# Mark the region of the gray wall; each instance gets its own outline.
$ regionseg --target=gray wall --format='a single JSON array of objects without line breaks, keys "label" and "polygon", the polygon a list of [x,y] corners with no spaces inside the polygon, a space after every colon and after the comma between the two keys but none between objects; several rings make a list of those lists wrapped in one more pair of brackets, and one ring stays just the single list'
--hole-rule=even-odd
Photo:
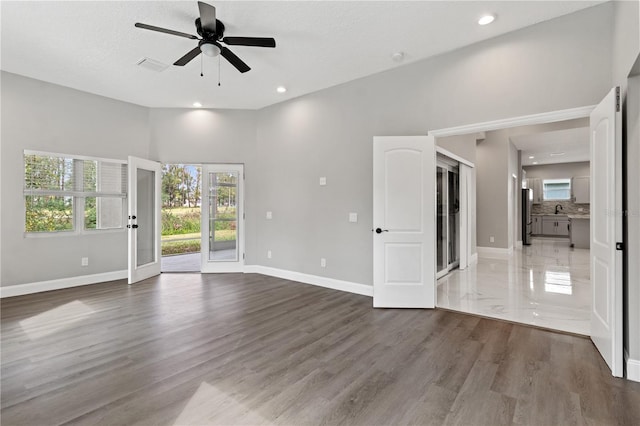
[{"label": "gray wall", "polygon": [[[161,109],[151,109],[149,113],[150,137],[150,154],[153,159],[166,163],[200,164],[205,163],[233,163],[245,165],[245,211],[249,214],[253,209],[253,201],[256,197],[255,190],[258,186],[255,182],[260,179],[253,162],[255,157],[256,125],[257,112],[246,110],[229,110],[181,109],[163,108]],[[245,238],[246,264],[256,263],[252,258],[252,253],[255,253],[255,222],[252,216],[247,216],[245,223]]]},{"label": "gray wall", "polygon": [[590,176],[590,162],[573,162],[571,163],[565,163],[541,165],[525,166],[526,176],[528,178],[542,178],[546,179],[569,178],[579,176]]},{"label": "gray wall", "polygon": [[[595,104],[609,89],[611,78],[611,66],[601,58],[609,56],[612,39],[611,25],[613,5],[605,4],[430,59],[328,89],[263,109],[259,113],[256,151],[260,162],[256,164],[260,178],[255,213],[257,240],[255,263],[367,284],[372,283],[372,138],[376,135],[403,135],[426,134],[429,130]],[[347,223],[347,213],[359,212],[359,224]],[[327,176],[328,186],[317,186],[319,176]],[[327,257],[327,269],[319,268],[319,257]],[[480,227],[478,221],[478,246],[485,245]],[[274,211],[274,220],[268,221],[263,217],[268,210]],[[478,207],[488,199],[478,191]],[[273,259],[267,259],[266,250],[273,250]],[[478,176],[477,188],[484,186]],[[506,229],[503,246],[507,244]]]},{"label": "gray wall", "polygon": [[[24,180],[23,149],[120,159],[126,159],[129,154],[144,157],[148,156],[149,138],[146,108],[3,72],[1,76],[2,95],[1,164],[2,220],[1,224],[2,266],[1,286],[5,286],[127,269],[127,236],[125,231],[78,236],[62,236],[24,238],[24,208],[23,185]],[[89,267],[80,267],[81,257],[89,257]]]}]

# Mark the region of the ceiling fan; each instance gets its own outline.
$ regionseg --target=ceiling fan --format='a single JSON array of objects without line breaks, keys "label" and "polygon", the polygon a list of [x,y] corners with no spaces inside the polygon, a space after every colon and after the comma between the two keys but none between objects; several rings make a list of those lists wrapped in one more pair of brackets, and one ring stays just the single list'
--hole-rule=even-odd
[{"label": "ceiling fan", "polygon": [[251,68],[223,44],[230,45],[265,47],[275,48],[276,44],[274,38],[254,37],[224,37],[225,26],[222,22],[216,19],[216,11],[214,6],[198,1],[200,17],[195,20],[196,31],[201,37],[181,32],[141,23],[135,23],[135,27],[183,37],[199,41],[197,46],[175,62],[173,65],[180,66],[185,65],[202,53],[213,57],[219,55],[223,57],[242,73],[248,72]]}]

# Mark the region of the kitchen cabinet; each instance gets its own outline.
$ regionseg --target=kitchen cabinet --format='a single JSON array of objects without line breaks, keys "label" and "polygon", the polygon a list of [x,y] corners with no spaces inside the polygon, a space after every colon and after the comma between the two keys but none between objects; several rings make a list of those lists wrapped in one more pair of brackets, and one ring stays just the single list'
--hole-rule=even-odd
[{"label": "kitchen cabinet", "polygon": [[572,201],[577,204],[590,204],[590,176],[584,176],[582,177],[573,177],[571,180],[571,191]]},{"label": "kitchen cabinet", "polygon": [[527,187],[533,190],[533,204],[541,204],[543,200],[543,184],[541,178],[528,178],[527,181]]},{"label": "kitchen cabinet", "polygon": [[570,242],[573,247],[577,248],[581,248],[590,249],[590,220],[589,216],[575,216],[570,218]]},{"label": "kitchen cabinet", "polygon": [[539,235],[543,234],[542,229],[542,216],[537,215],[533,215],[531,218],[532,223],[532,227],[531,231],[532,235]]},{"label": "kitchen cabinet", "polygon": [[550,236],[569,236],[569,220],[567,216],[544,216],[542,222],[542,234]]}]

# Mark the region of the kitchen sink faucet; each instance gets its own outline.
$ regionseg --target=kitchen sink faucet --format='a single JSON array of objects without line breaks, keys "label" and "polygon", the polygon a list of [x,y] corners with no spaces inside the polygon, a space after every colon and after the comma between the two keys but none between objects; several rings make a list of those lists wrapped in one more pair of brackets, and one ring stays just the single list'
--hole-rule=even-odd
[{"label": "kitchen sink faucet", "polygon": [[555,209],[555,214],[558,214],[559,212],[559,210],[563,210],[562,205],[558,204],[556,204]]}]

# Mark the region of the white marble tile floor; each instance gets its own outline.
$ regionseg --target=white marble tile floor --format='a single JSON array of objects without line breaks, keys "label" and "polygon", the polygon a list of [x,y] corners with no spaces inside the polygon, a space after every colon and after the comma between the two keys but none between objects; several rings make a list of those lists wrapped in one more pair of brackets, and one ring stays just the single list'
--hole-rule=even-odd
[{"label": "white marble tile floor", "polygon": [[531,245],[515,249],[513,255],[493,258],[483,256],[479,257],[478,263],[464,270],[456,269],[438,280],[437,299],[438,307],[496,318],[584,335],[589,335],[589,329],[591,305],[591,291],[589,259],[589,250],[570,248],[568,239],[534,238]]}]

